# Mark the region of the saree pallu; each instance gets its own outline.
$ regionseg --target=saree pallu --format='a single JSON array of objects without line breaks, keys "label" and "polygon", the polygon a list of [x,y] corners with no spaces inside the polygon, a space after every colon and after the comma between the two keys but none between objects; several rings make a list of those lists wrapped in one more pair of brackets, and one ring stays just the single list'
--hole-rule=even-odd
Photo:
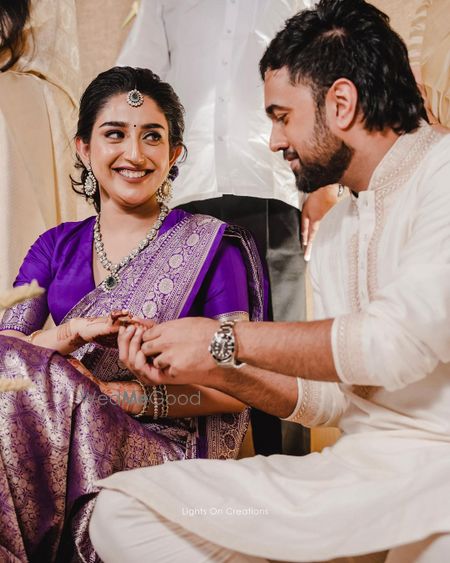
[{"label": "saree pallu", "polygon": [[[0,338],[0,369],[4,377],[29,377],[34,385],[32,389],[15,394],[0,394],[0,493],[1,503],[0,556],[6,561],[98,561],[88,538],[88,525],[97,490],[93,483],[118,471],[164,463],[171,460],[201,457],[235,458],[248,425],[248,412],[192,418],[138,421],[127,414],[100,393],[97,387],[78,372],[64,358],[53,352],[6,336]],[[102,316],[115,309],[127,309],[134,315],[161,322],[188,315],[224,235],[234,238],[239,244],[247,268],[249,311],[251,320],[263,320],[263,275],[253,242],[243,231],[206,216],[187,215],[135,258],[120,274],[120,284],[110,293],[97,287],[78,302],[63,320],[84,316]],[[119,363],[117,350],[95,344],[87,344],[72,354],[100,379],[105,381],[124,380],[135,378]],[[19,305],[5,316],[14,324],[14,315],[33,316],[33,303]],[[217,316],[236,312],[221,310]]]}]

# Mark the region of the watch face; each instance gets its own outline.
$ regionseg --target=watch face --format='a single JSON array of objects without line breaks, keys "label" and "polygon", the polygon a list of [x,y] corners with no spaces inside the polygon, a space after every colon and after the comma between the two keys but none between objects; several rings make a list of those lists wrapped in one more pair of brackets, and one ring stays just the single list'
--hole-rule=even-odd
[{"label": "watch face", "polygon": [[233,338],[227,335],[222,332],[216,334],[211,344],[210,349],[212,355],[217,361],[222,362],[229,360],[233,357],[234,347],[234,343]]}]

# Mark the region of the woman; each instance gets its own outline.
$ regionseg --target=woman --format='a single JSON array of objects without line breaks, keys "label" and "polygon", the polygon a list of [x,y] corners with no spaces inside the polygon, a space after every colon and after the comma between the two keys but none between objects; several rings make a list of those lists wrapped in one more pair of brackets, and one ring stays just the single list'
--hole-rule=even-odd
[{"label": "woman", "polygon": [[[37,560],[70,559],[73,537],[79,558],[94,559],[87,536],[87,524],[93,504],[94,481],[119,470],[162,463],[169,460],[202,457],[235,458],[247,426],[248,414],[242,403],[215,390],[190,386],[146,389],[134,376],[144,358],[140,348],[145,323],[196,315],[220,318],[263,318],[263,275],[252,241],[244,233],[208,216],[195,216],[179,210],[169,211],[165,204],[171,188],[169,176],[175,174],[174,164],[183,151],[183,109],[173,89],[147,69],[114,68],[99,75],[88,87],[81,100],[76,142],[81,178],[81,190],[100,214],[81,222],[63,224],[43,234],[30,249],[16,280],[16,286],[36,278],[47,294],[6,310],[0,329],[13,338],[0,338],[0,369],[11,376],[29,374],[35,388],[16,396],[1,397],[0,434],[4,465],[0,491],[7,507],[1,544],[16,556]],[[44,349],[71,355],[94,382],[87,380],[66,361]],[[42,331],[49,312],[58,326]]]},{"label": "woman", "polygon": [[0,291],[10,288],[26,251],[39,234],[61,222],[87,217],[88,207],[83,200],[73,198],[67,189],[67,177],[73,169],[71,137],[76,126],[76,109],[78,105],[80,77],[75,0],[0,0],[0,160],[3,164],[0,179],[0,207],[3,211],[0,226]]}]

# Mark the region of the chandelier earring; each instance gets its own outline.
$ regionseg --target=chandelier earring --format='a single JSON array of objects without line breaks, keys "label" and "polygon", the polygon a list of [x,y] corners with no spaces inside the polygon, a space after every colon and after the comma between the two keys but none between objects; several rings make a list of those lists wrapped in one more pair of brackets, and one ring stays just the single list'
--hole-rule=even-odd
[{"label": "chandelier earring", "polygon": [[163,205],[167,205],[172,197],[172,182],[168,177],[156,191],[156,198],[157,202]]},{"label": "chandelier earring", "polygon": [[95,193],[97,189],[97,180],[94,175],[91,167],[89,163],[86,168],[87,170],[87,175],[84,181],[83,185],[84,193],[85,193],[87,197],[92,198]]}]

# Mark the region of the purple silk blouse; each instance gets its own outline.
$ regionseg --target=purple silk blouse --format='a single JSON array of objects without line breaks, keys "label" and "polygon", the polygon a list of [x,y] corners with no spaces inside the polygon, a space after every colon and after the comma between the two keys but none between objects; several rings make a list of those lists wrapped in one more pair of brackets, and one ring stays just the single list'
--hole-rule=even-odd
[{"label": "purple silk blouse", "polygon": [[[69,311],[87,294],[95,288],[92,265],[93,251],[93,230],[95,217],[91,217],[83,221],[64,223],[43,233],[32,246],[26,256],[13,286],[18,286],[36,279],[41,287],[46,288],[46,299],[39,299],[40,310],[35,312],[35,326],[13,327],[4,322],[0,323],[0,330],[21,330],[26,333],[42,328],[50,313],[57,326]],[[238,245],[232,238],[222,237],[219,246],[204,280],[200,287],[191,307],[185,316],[203,316],[212,318],[222,314],[239,311],[248,313],[249,307],[246,267]],[[160,229],[160,236],[189,214],[177,209],[170,212]]]}]

